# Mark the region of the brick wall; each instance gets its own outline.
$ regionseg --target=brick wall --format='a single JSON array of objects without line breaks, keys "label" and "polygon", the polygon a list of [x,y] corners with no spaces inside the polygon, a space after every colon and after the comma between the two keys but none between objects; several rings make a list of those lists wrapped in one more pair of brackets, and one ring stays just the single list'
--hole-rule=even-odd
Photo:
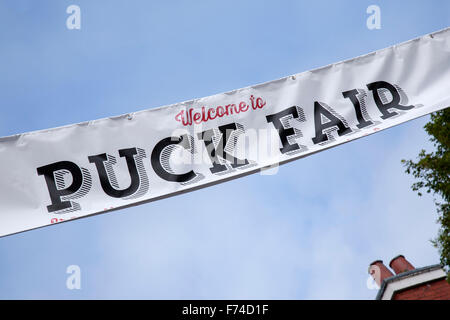
[{"label": "brick wall", "polygon": [[441,279],[414,287],[410,288],[394,293],[393,300],[450,300],[450,286],[445,279]]}]

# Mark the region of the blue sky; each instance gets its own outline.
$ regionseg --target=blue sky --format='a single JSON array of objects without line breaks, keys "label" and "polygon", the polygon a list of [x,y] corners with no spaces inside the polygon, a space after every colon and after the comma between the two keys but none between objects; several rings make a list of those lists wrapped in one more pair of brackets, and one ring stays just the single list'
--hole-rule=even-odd
[{"label": "blue sky", "polygon": [[[414,158],[423,147],[431,148],[423,128],[429,117],[423,117],[394,128],[282,166],[276,175],[253,175],[190,193],[132,208],[52,226],[0,239],[0,299],[157,298],[242,299],[373,299],[377,292],[366,287],[368,263],[376,259],[389,260],[401,252],[417,267],[438,263],[440,257],[429,241],[437,234],[437,216],[432,196],[417,197],[410,189],[413,179],[404,173],[400,160]],[[450,3],[446,1],[161,1],[17,1],[0,1],[0,136],[53,127],[156,107],[222,92],[271,80],[377,50],[449,26]],[[74,264],[81,267],[81,290],[67,290],[66,285],[66,267]],[[81,30],[68,30],[66,9],[71,3],[81,7]],[[366,9],[371,3],[381,7],[381,30],[368,30]],[[222,203],[231,194],[236,201]]]}]

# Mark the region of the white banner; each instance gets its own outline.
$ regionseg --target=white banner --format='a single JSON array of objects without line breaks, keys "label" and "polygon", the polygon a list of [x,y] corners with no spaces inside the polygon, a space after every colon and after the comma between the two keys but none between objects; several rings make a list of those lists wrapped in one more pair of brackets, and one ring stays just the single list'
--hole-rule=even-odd
[{"label": "white banner", "polygon": [[262,84],[168,106],[105,119],[0,138],[0,237],[11,234],[69,220],[162,198],[208,186],[306,156],[450,106],[450,28],[360,57]]}]

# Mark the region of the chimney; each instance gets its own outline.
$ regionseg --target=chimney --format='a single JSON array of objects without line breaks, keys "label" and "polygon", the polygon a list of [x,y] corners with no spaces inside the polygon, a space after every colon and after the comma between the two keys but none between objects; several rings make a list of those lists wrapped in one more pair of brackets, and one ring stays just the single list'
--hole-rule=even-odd
[{"label": "chimney", "polygon": [[370,264],[368,272],[373,278],[377,284],[379,286],[380,286],[384,279],[388,278],[394,275],[393,274],[385,265],[384,265],[382,260],[376,260]]},{"label": "chimney", "polygon": [[407,261],[403,255],[399,255],[395,257],[390,261],[389,266],[394,270],[396,274],[398,274],[415,269],[413,265]]}]

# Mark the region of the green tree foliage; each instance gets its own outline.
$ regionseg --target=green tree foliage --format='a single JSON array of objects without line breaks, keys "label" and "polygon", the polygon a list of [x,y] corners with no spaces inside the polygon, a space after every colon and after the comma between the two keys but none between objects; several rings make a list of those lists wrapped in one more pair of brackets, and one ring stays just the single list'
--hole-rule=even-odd
[{"label": "green tree foliage", "polygon": [[[441,264],[446,268],[447,272],[450,270],[450,207],[449,203],[450,199],[450,142],[450,108],[446,108],[431,115],[431,120],[424,127],[426,131],[430,136],[430,141],[434,143],[435,152],[427,153],[424,149],[419,153],[417,162],[410,160],[401,160],[406,168],[405,172],[412,175],[416,178],[416,182],[412,185],[412,189],[418,192],[418,196],[422,196],[421,189],[439,196],[435,198],[438,214],[438,221],[440,228],[437,237],[432,241],[434,245],[439,251],[441,259]],[[447,281],[450,281],[450,273],[448,273]]]}]

